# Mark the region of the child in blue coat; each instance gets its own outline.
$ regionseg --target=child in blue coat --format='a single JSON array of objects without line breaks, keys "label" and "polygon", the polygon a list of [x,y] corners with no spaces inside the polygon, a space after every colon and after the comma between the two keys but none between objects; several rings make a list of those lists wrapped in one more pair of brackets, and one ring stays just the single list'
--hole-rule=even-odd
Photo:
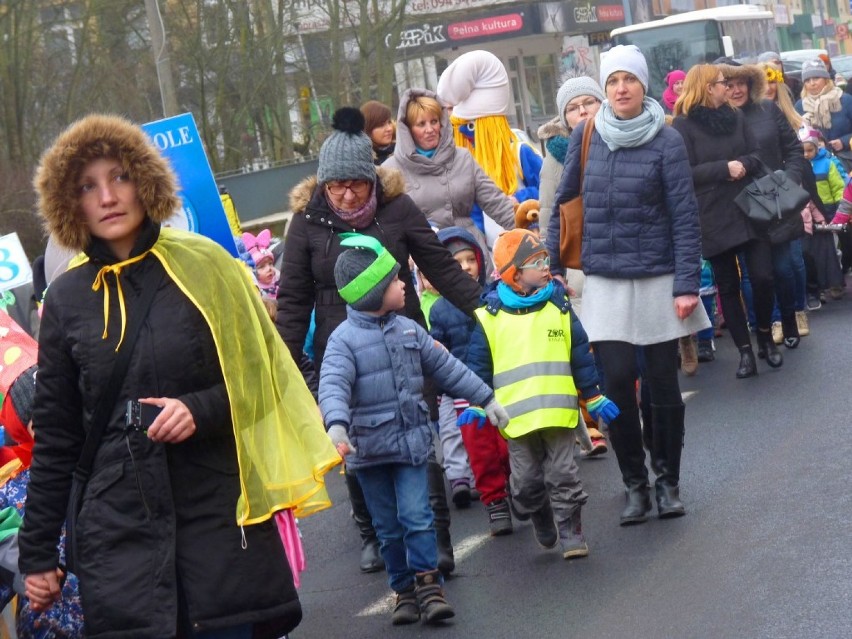
[{"label": "child in blue coat", "polygon": [[453,397],[463,397],[483,407],[496,424],[506,425],[509,417],[497,402],[491,389],[437,342],[417,323],[396,313],[403,308],[405,283],[398,279],[399,264],[376,239],[348,233],[341,244],[351,248],[340,255],[335,266],[335,280],[342,298],[347,302],[347,318],[330,336],[320,372],[319,404],[329,435],[362,487],[380,544],[391,588],[397,593],[392,620],[394,625],[413,623],[421,619],[430,624],[455,616],[444,596],[441,575],[437,568],[437,544],[428,494],[427,457],[432,439],[428,407],[423,398],[424,376],[430,376]]}]

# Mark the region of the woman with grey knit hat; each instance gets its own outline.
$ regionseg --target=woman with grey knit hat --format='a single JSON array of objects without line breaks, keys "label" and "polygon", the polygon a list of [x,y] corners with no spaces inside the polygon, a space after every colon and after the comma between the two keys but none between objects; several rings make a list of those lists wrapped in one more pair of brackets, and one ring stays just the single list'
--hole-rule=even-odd
[{"label": "woman with grey knit hat", "polygon": [[[313,312],[315,316],[314,348],[316,369],[322,364],[329,336],[346,317],[346,303],[338,292],[334,275],[335,262],[344,249],[341,245],[342,236],[353,231],[378,239],[400,265],[399,278],[405,282],[413,282],[409,257],[442,295],[470,315],[478,306],[481,287],[464,272],[438,239],[423,213],[406,193],[401,172],[373,165],[372,141],[363,131],[365,118],[357,108],[345,107],[334,113],[332,132],[321,147],[317,175],[301,182],[290,192],[290,205],[293,215],[285,238],[284,261],[278,295],[277,329],[294,357],[300,357]],[[446,574],[454,569],[443,472],[439,464],[429,463],[430,497],[435,513],[435,524],[439,550],[439,567]],[[365,572],[380,570],[383,565],[378,553],[378,542],[357,478],[347,473],[346,478],[355,518],[363,541],[360,569]],[[414,285],[406,286],[403,314],[425,327],[425,323]]]},{"label": "woman with grey knit hat", "polygon": [[666,125],[661,104],[647,96],[649,73],[644,56],[635,45],[618,45],[602,56],[599,74],[607,96],[596,115],[581,183],[580,149],[585,123],[581,122],[573,132],[562,179],[556,193],[547,242],[553,276],[563,276],[559,247],[558,205],[583,193],[584,218],[581,257],[585,278],[582,320],[605,374],[607,395],[622,413],[610,423],[609,433],[626,489],[626,505],[621,515],[622,526],[647,521],[651,508],[650,489],[635,389],[638,351],[645,353],[645,383],[649,384],[652,407],[652,460],[656,473],[656,502],[660,518],[680,517],[685,511],[679,496],[679,478],[685,414],[677,377],[677,339],[710,325],[698,298],[700,283],[700,242],[698,210],[686,148],[679,134]]},{"label": "woman with grey knit hat", "polygon": [[546,152],[540,173],[539,196],[541,237],[545,239],[556,188],[560,181],[568,148],[570,133],[579,123],[595,116],[601,104],[605,98],[601,89],[596,81],[586,76],[568,78],[558,90],[556,98],[558,115],[552,120],[540,126],[536,134],[540,140],[545,143]]}]

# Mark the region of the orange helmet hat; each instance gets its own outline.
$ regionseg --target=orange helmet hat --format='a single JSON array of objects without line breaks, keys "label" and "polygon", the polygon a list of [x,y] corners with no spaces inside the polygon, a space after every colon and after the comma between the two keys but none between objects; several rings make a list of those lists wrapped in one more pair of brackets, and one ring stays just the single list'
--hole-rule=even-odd
[{"label": "orange helmet hat", "polygon": [[520,289],[515,280],[515,275],[520,267],[533,257],[542,253],[546,254],[546,249],[540,239],[531,231],[524,229],[516,228],[516,229],[502,233],[494,244],[493,257],[496,269],[502,281],[516,290]]}]

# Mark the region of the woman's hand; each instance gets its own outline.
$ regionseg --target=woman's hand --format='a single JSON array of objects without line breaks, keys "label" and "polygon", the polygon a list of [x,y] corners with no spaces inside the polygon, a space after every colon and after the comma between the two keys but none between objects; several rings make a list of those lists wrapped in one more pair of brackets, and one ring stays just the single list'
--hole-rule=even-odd
[{"label": "woman's hand", "polygon": [[696,295],[682,295],[674,298],[674,305],[677,315],[680,320],[684,320],[692,314],[699,302],[699,297]]},{"label": "woman's hand", "polygon": [[54,603],[59,601],[61,597],[61,592],[60,581],[65,574],[58,568],[44,572],[28,574],[25,578],[25,593],[30,602],[31,607],[34,612],[43,612],[50,608]]},{"label": "woman's hand", "polygon": [[149,427],[147,433],[149,439],[156,442],[173,444],[183,442],[196,432],[196,428],[192,414],[184,403],[174,398],[145,398],[138,400],[142,403],[158,406],[163,409]]},{"label": "woman's hand", "polygon": [[739,160],[728,161],[728,168],[731,181],[732,180],[738,180],[746,176],[746,170],[743,164]]},{"label": "woman's hand", "polygon": [[828,145],[835,151],[839,151],[843,149],[843,145],[840,139],[829,140]]}]

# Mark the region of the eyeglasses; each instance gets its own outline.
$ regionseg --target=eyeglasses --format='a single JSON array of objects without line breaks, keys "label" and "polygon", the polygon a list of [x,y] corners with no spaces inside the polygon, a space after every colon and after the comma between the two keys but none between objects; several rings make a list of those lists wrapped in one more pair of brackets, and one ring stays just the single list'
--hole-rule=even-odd
[{"label": "eyeglasses", "polygon": [[579,103],[571,104],[566,105],[565,112],[567,114],[572,114],[578,111],[582,107],[585,111],[589,111],[593,106],[599,103],[598,99],[592,98],[587,98]]},{"label": "eyeglasses", "polygon": [[353,180],[346,182],[330,182],[326,183],[326,188],[329,193],[336,196],[343,196],[347,190],[351,190],[353,194],[360,197],[367,193],[372,183],[366,180]]},{"label": "eyeglasses", "polygon": [[519,267],[520,270],[544,270],[549,268],[550,264],[550,257],[544,257]]},{"label": "eyeglasses", "polygon": [[717,80],[710,83],[711,86],[722,84],[726,85],[726,89],[729,82],[726,78],[721,80]]}]

